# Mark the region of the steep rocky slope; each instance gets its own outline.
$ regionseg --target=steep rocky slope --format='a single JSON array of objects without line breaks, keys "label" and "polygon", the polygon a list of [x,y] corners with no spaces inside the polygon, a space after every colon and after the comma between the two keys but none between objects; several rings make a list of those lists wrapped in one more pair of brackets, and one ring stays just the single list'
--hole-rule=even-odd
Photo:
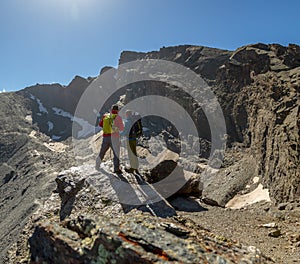
[{"label": "steep rocky slope", "polygon": [[[299,96],[300,78],[300,46],[290,44],[287,48],[276,44],[255,44],[239,48],[233,52],[202,47],[184,46],[163,48],[156,52],[145,53],[123,52],[120,59],[120,64],[139,59],[160,59],[178,62],[200,74],[216,94],[223,111],[228,135],[228,147],[241,143],[244,148],[250,148],[256,160],[255,166],[259,167],[258,175],[262,178],[264,183],[271,191],[272,197],[276,202],[297,200],[300,198],[299,191],[300,185],[299,178],[299,109],[300,101]],[[200,137],[210,139],[210,130],[205,116],[200,107],[194,104],[174,87],[169,87],[165,84],[151,81],[146,81],[140,83],[132,84],[127,91],[126,98],[129,101],[148,94],[157,94],[170,97],[180,103],[193,116],[198,128]]]},{"label": "steep rocky slope", "polygon": [[[0,216],[1,220],[0,225],[0,262],[4,263],[3,259],[8,249],[18,236],[31,215],[39,206],[41,202],[49,197],[54,186],[54,181],[57,170],[69,162],[67,157],[63,152],[55,152],[56,142],[51,142],[48,137],[40,133],[35,125],[32,124],[32,108],[31,101],[15,93],[4,93],[0,95],[0,118],[1,120],[0,133]],[[61,151],[67,146],[61,143]]]}]

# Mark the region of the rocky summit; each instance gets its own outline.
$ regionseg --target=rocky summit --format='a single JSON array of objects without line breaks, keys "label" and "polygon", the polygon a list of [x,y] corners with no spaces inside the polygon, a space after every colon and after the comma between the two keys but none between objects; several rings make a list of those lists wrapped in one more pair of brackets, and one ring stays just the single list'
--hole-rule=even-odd
[{"label": "rocky summit", "polygon": [[[164,47],[157,51],[147,52],[123,51],[120,56],[118,68],[104,67],[97,77],[84,78],[77,75],[66,87],[59,84],[37,84],[16,92],[0,94],[0,200],[0,263],[298,263],[300,258],[300,172],[299,168],[300,59],[300,46],[293,44],[286,46],[258,43],[241,47],[234,51],[188,45]],[[124,141],[121,146],[121,175],[112,171],[112,154],[108,151],[99,170],[95,169],[95,159],[102,142],[102,135],[98,125],[100,116],[116,103],[123,107],[144,96],[154,96],[155,100],[163,97],[173,101],[187,112],[194,124],[197,134],[186,134],[179,130],[172,121],[184,119],[171,106],[162,104],[161,110],[173,112],[174,120],[169,120],[155,115],[143,117],[144,137],[139,139],[137,150],[140,164],[139,171],[132,173],[124,172],[128,161]],[[168,75],[153,66],[155,60],[175,63],[201,77],[207,89],[203,91],[194,86],[190,95],[174,81],[185,75],[172,72]],[[224,134],[218,135],[222,140],[223,146],[214,150],[214,129],[220,128],[223,123],[217,119],[212,123],[206,115],[214,112],[218,104],[224,117]],[[217,99],[217,104],[211,96],[206,98],[206,106],[196,101],[209,89]],[[80,103],[86,99],[86,90],[97,88],[84,106],[85,116],[80,111]],[[103,100],[101,109],[96,109],[94,103]],[[98,85],[101,78],[106,82],[104,86]],[[104,100],[98,90],[107,95]],[[133,67],[124,71],[125,64]],[[138,81],[130,83],[132,76]]]}]

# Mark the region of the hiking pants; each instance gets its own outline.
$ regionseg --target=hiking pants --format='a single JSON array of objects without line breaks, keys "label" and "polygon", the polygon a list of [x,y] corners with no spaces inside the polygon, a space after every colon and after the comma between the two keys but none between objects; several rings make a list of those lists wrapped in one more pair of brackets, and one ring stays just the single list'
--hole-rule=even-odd
[{"label": "hiking pants", "polygon": [[127,150],[130,163],[131,168],[135,169],[137,170],[139,165],[138,161],[136,148],[137,144],[137,143],[136,139],[129,139],[131,140],[127,140]]},{"label": "hiking pants", "polygon": [[114,170],[119,170],[120,162],[119,158],[120,152],[120,141],[119,137],[114,137],[106,136],[108,137],[103,137],[103,139],[100,151],[99,156],[101,160],[102,161],[108,149],[111,148],[114,156],[113,159]]}]

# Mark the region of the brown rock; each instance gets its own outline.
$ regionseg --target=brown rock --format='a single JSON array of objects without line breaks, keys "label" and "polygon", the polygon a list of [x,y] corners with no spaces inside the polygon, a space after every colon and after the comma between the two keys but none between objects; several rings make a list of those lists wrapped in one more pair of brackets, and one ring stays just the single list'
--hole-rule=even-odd
[{"label": "brown rock", "polygon": [[271,237],[278,238],[280,235],[281,237],[281,231],[278,229],[275,230],[268,233],[270,234],[267,234]]}]

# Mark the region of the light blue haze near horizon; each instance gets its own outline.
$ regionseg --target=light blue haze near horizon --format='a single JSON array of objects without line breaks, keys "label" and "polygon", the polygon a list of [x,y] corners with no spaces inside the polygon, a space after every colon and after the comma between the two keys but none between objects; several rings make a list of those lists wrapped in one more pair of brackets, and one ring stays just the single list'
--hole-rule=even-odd
[{"label": "light blue haze near horizon", "polygon": [[174,46],[187,44],[205,46],[230,50],[234,50],[241,46],[254,43],[276,43],[286,46],[290,43],[300,44],[300,22],[299,17],[300,1],[294,0],[279,1],[275,0],[258,1],[228,0],[188,0],[184,1],[172,0],[54,0],[0,0],[0,91],[15,91],[38,83],[42,84],[55,83],[66,85],[77,75],[84,77],[97,76],[103,66],[117,66],[120,53],[125,50],[144,52],[158,50],[164,46]]}]

